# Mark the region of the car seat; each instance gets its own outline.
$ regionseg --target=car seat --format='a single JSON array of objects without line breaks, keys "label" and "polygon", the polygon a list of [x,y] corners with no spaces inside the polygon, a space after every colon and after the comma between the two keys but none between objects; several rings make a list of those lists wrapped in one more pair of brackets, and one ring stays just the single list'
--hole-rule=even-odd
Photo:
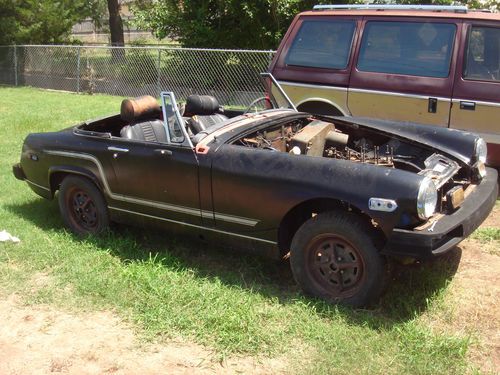
[{"label": "car seat", "polygon": [[154,97],[150,96],[143,96],[133,99],[126,99],[122,101],[120,114],[122,119],[130,124],[121,129],[120,134],[121,138],[154,142],[167,142],[167,137],[163,122],[160,118],[161,114],[161,110],[160,106]]},{"label": "car seat", "polygon": [[190,95],[187,99],[183,115],[186,119],[186,122],[189,129],[194,135],[216,124],[224,121],[229,118],[222,113],[222,110],[216,98],[211,96]]}]

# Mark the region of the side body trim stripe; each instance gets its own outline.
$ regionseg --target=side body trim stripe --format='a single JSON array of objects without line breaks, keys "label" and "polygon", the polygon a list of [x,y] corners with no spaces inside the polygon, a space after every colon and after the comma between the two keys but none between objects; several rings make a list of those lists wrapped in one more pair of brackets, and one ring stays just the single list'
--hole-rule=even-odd
[{"label": "side body trim stripe", "polygon": [[163,221],[169,222],[186,226],[192,227],[223,234],[254,240],[271,244],[275,245],[278,244],[274,241],[248,236],[231,232],[220,230],[213,228],[201,226],[196,225],[165,218],[147,214],[137,212],[119,208],[108,206],[109,209],[128,213],[146,217]]},{"label": "side body trim stripe", "polygon": [[451,101],[454,103],[467,102],[472,102],[478,105],[481,105],[493,107],[500,107],[500,103],[499,102],[483,101],[479,101],[472,99],[465,99],[455,98]]},{"label": "side body trim stripe", "polygon": [[374,94],[392,96],[407,98],[419,99],[428,100],[430,97],[435,98],[441,101],[451,102],[451,98],[442,97],[430,95],[426,96],[427,95],[408,94],[399,92],[383,91],[379,90],[361,89],[353,88],[349,88],[349,92],[356,93],[361,93]]},{"label": "side body trim stripe", "polygon": [[335,91],[347,92],[349,88],[345,87],[342,87],[323,85],[308,84],[289,81],[278,81],[281,85],[292,86],[309,88],[318,89],[337,90]]},{"label": "side body trim stripe", "polygon": [[201,211],[200,209],[164,203],[136,198],[120,194],[113,193],[110,188],[108,183],[101,162],[94,156],[89,154],[64,151],[45,150],[45,154],[88,160],[94,163],[97,167],[101,176],[105,191],[112,199],[152,207],[159,208],[164,210],[182,213],[198,217],[214,215],[216,220],[219,220],[254,227],[259,221],[253,219],[230,215],[209,211]]}]

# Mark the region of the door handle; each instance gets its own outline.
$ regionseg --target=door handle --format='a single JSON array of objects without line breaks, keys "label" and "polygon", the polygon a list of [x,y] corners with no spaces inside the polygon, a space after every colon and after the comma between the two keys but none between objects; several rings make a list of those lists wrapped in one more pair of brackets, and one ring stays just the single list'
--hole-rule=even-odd
[{"label": "door handle", "polygon": [[155,149],[154,152],[154,154],[162,156],[170,156],[172,155],[172,151],[167,149]]},{"label": "door handle", "polygon": [[116,147],[110,146],[106,149],[108,149],[108,151],[118,152],[122,152],[124,153],[129,152],[129,149]]},{"label": "door handle", "polygon": [[429,98],[428,101],[428,112],[431,113],[435,113],[437,112],[437,108],[438,100],[437,98]]},{"label": "door handle", "polygon": [[460,101],[460,109],[466,110],[470,110],[474,111],[476,103],[474,102],[464,101]]}]

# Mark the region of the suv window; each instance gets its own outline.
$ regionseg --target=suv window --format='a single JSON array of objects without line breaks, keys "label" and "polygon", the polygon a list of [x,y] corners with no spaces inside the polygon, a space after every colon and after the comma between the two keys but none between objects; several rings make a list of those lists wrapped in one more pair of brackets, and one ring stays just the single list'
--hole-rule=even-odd
[{"label": "suv window", "polygon": [[465,56],[465,66],[463,75],[465,79],[474,80],[500,81],[500,28],[473,26],[469,32],[468,41],[467,52]]},{"label": "suv window", "polygon": [[357,68],[362,71],[434,77],[445,77],[449,76],[450,63],[456,29],[454,24],[441,23],[395,22],[369,21],[365,27],[361,45]]},{"label": "suv window", "polygon": [[294,65],[298,66],[337,69],[344,69],[347,67],[355,28],[355,22],[347,20],[326,20],[316,21],[304,21],[301,26],[287,55],[285,61],[286,65]]}]

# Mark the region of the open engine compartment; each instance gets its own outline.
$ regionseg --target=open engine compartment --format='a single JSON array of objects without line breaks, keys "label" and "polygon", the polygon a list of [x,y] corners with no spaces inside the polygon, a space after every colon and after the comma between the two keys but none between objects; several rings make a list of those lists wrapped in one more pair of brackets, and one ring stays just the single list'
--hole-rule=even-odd
[{"label": "open engine compartment", "polygon": [[373,131],[359,128],[350,128],[344,125],[340,125],[313,118],[296,120],[249,134],[237,140],[233,144],[282,152],[286,152],[296,155],[304,155],[347,160],[389,167],[404,169],[418,173],[426,168],[425,161],[433,152],[411,144]]},{"label": "open engine compartment", "polygon": [[363,163],[386,168],[394,168],[404,170],[430,178],[434,183],[439,193],[440,208],[438,212],[454,210],[457,206],[449,206],[448,192],[459,189],[463,191],[470,185],[471,180],[465,169],[460,166],[458,162],[444,155],[437,153],[431,148],[373,130],[341,123],[337,124],[313,117],[311,117],[280,124],[248,134],[234,141],[233,145],[264,149],[273,152],[286,152],[299,157],[303,155],[346,160],[356,163]]}]

